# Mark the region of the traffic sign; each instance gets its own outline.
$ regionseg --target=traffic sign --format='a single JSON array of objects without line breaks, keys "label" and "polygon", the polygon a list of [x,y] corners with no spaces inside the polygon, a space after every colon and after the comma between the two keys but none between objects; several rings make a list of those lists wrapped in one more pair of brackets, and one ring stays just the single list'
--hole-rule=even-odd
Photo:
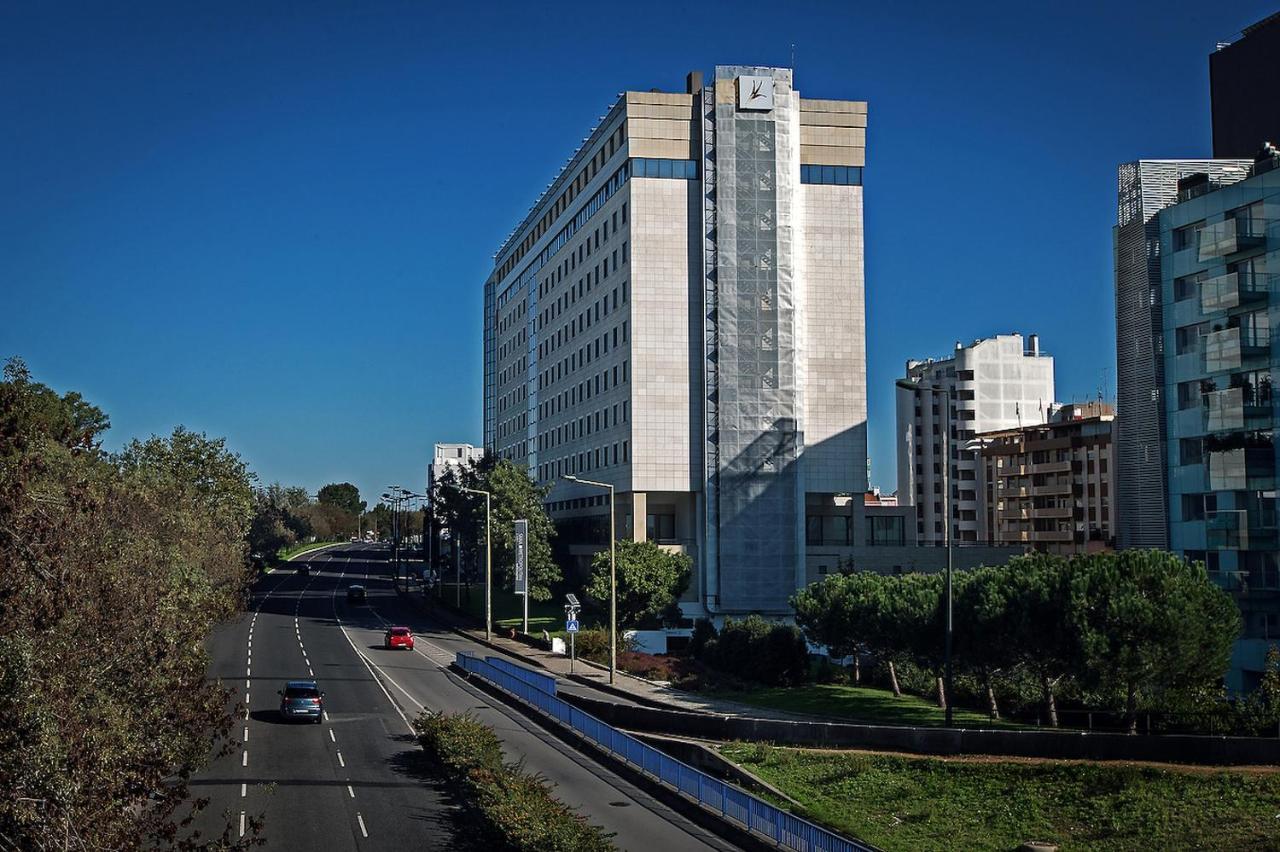
[{"label": "traffic sign", "polygon": [[579,631],[579,623],[577,619],[566,620],[566,632],[574,633]]}]

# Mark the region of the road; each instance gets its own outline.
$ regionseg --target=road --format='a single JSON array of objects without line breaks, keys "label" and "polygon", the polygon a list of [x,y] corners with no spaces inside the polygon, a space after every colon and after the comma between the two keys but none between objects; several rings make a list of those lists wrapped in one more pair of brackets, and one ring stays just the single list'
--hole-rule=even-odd
[{"label": "road", "polygon": [[[613,834],[619,849],[734,849],[653,798],[644,791],[561,741],[535,722],[446,670],[458,650],[484,653],[486,649],[434,622],[396,595],[386,548],[352,544],[307,555],[311,576],[280,568],[262,579],[244,616],[218,630],[210,642],[210,675],[237,689],[235,700],[248,702],[247,718],[239,718],[234,731],[240,747],[218,758],[192,780],[193,795],[212,800],[195,827],[216,834],[230,817],[233,837],[252,834],[252,818],[260,815],[267,848],[360,849],[448,849],[466,845],[452,794],[421,768],[421,755],[408,723],[420,709],[472,713],[497,731],[509,760],[520,760],[553,783],[555,796]],[[318,725],[281,723],[277,714],[278,692],[286,679],[315,677],[325,694],[326,721]],[[383,629],[391,623],[411,625],[417,638],[414,652],[382,649]],[[349,605],[344,592],[352,581],[367,586],[368,605]]]}]

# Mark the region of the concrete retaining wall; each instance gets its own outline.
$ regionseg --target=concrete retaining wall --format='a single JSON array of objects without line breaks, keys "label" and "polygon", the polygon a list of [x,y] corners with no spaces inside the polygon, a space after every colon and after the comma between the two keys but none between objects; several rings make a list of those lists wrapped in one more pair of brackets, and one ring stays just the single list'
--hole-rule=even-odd
[{"label": "concrete retaining wall", "polygon": [[998,755],[1059,759],[1122,760],[1207,765],[1280,765],[1280,739],[1173,735],[1146,736],[1074,731],[978,729],[953,729],[774,720],[632,706],[566,694],[561,697],[614,726],[630,730],[721,741],[740,740],[809,747],[860,748],[934,755]]}]

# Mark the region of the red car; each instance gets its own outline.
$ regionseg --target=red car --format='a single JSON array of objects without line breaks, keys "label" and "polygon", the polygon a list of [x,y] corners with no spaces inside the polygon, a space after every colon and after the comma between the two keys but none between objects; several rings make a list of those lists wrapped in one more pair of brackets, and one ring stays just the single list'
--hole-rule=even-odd
[{"label": "red car", "polygon": [[385,636],[385,647],[388,649],[402,648],[412,651],[414,647],[414,638],[408,627],[397,627],[393,626],[386,631]]}]

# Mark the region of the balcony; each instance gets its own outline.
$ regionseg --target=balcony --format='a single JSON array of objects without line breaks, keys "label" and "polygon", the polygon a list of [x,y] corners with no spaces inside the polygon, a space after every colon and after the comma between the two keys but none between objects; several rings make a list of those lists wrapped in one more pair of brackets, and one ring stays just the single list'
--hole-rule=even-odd
[{"label": "balcony", "polygon": [[1072,484],[1069,480],[1065,482],[1049,483],[1032,487],[1031,491],[1033,496],[1053,496],[1070,495],[1072,492]]},{"label": "balcony", "polygon": [[1259,428],[1269,425],[1271,412],[1269,385],[1265,394],[1256,392],[1251,388],[1235,387],[1203,394],[1204,404],[1205,430],[1209,432],[1220,432]]},{"label": "balcony", "polygon": [[1058,530],[1037,530],[1032,533],[1032,540],[1037,542],[1060,543],[1068,543],[1073,541],[1073,532],[1069,529],[1062,529]]},{"label": "balcony", "polygon": [[1205,371],[1211,373],[1240,368],[1244,359],[1267,355],[1270,350],[1270,329],[1246,329],[1236,326],[1210,332],[1204,338]]},{"label": "balcony", "polygon": [[1034,509],[1034,514],[1036,518],[1057,519],[1069,519],[1073,517],[1073,508],[1070,506],[1053,506]]},{"label": "balcony", "polygon": [[1244,271],[1238,271],[1204,280],[1201,284],[1200,294],[1201,312],[1207,314],[1236,307],[1249,302],[1262,302],[1268,298],[1276,276]]},{"label": "balcony", "polygon": [[1207,262],[1215,259],[1222,258],[1262,245],[1265,240],[1265,220],[1242,217],[1236,217],[1207,225],[1198,232],[1198,258],[1200,262]]},{"label": "balcony", "polygon": [[1207,461],[1207,489],[1213,491],[1272,490],[1276,487],[1276,470],[1274,450],[1270,447],[1239,447],[1235,448],[1209,451]]},{"label": "balcony", "polygon": [[1053,462],[1032,463],[1032,473],[1044,474],[1067,473],[1071,471],[1071,461],[1055,461]]},{"label": "balcony", "polygon": [[1206,545],[1211,549],[1245,550],[1256,549],[1274,549],[1277,539],[1277,529],[1273,526],[1263,526],[1259,517],[1251,517],[1247,510],[1226,510],[1206,514]]}]

